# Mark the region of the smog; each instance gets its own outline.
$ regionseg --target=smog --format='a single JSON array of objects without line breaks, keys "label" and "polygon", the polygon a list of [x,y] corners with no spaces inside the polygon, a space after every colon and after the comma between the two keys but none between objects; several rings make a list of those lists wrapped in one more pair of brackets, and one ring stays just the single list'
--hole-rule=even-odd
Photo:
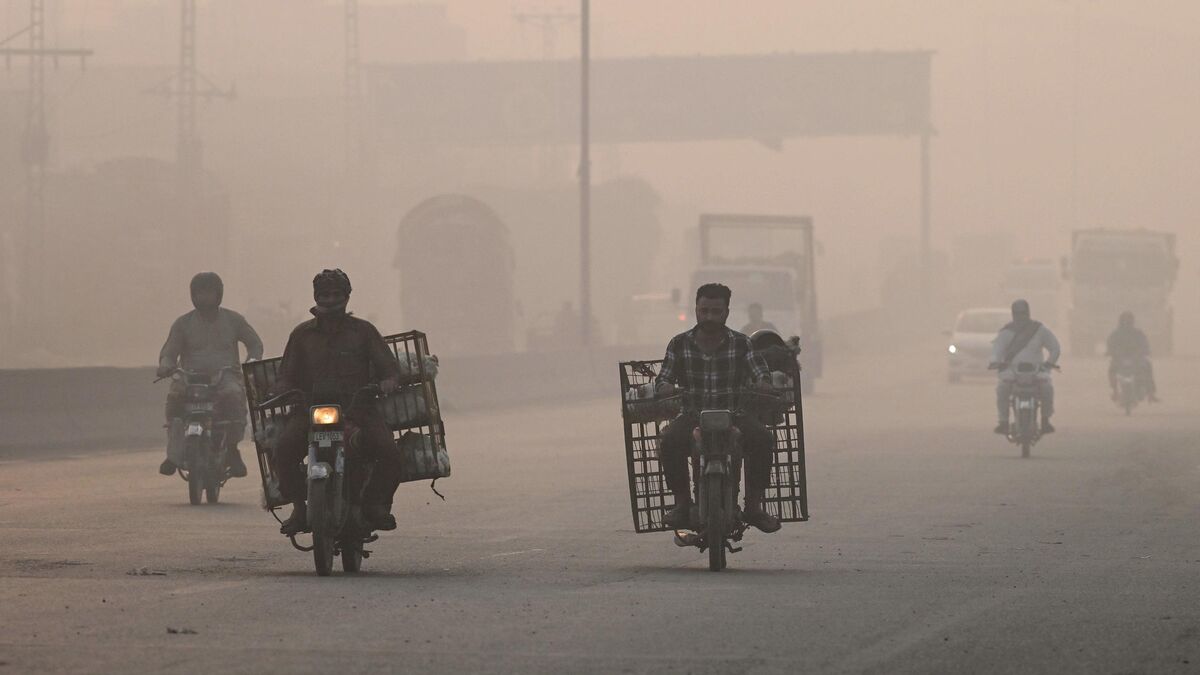
[{"label": "smog", "polygon": [[522,0],[0,0],[0,612],[0,662],[22,672],[160,671],[172,664],[313,672],[335,668],[488,672],[574,671],[811,672],[1176,672],[1200,661],[1200,615],[1189,591],[1198,565],[1196,411],[1200,405],[1200,202],[1190,179],[1200,172],[1200,8],[1189,2],[784,2]]}]

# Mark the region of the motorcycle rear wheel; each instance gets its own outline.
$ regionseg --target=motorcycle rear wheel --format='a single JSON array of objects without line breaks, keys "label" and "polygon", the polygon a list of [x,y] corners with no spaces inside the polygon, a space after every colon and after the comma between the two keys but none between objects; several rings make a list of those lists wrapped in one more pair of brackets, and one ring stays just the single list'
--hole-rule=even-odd
[{"label": "motorcycle rear wheel", "polygon": [[708,547],[710,571],[719,572],[725,567],[725,538],[727,531],[725,524],[726,520],[724,509],[724,492],[723,488],[724,476],[717,474],[705,476],[705,534]]},{"label": "motorcycle rear wheel", "polygon": [[309,490],[307,506],[311,521],[314,563],[316,571],[319,576],[329,576],[333,570],[333,564],[334,534],[331,527],[328,511],[326,486],[323,482],[312,486],[314,489]]}]

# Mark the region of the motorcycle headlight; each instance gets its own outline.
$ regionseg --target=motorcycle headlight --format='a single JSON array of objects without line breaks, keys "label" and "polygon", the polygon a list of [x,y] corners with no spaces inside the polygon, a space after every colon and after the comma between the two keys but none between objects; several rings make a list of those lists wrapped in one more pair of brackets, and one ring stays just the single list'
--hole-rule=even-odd
[{"label": "motorcycle headlight", "polygon": [[948,352],[951,354],[955,354],[957,353],[957,349],[956,345],[952,344],[948,346]]},{"label": "motorcycle headlight", "polygon": [[311,408],[311,420],[314,425],[331,425],[338,424],[340,420],[340,406],[322,406]]}]

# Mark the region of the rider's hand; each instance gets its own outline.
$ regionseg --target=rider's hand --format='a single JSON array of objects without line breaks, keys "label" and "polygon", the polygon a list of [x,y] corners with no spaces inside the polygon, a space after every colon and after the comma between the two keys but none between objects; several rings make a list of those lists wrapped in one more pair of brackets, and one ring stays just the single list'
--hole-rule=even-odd
[{"label": "rider's hand", "polygon": [[766,377],[755,383],[754,387],[757,391],[767,393],[773,392],[774,388],[770,377]]},{"label": "rider's hand", "polygon": [[156,377],[161,378],[165,378],[172,374],[175,368],[170,366],[164,366],[160,365],[156,371]]},{"label": "rider's hand", "polygon": [[388,378],[380,381],[379,386],[382,393],[386,395],[390,394],[398,389],[398,379],[394,378]]},{"label": "rider's hand", "polygon": [[655,396],[666,396],[675,393],[676,389],[675,384],[665,381],[660,381],[655,386]]}]

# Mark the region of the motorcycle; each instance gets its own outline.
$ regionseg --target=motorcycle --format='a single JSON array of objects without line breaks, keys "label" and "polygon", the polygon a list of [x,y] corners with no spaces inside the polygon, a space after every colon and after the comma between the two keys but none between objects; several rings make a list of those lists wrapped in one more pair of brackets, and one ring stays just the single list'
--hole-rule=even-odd
[{"label": "motorcycle", "polygon": [[181,425],[184,462],[176,471],[188,485],[189,502],[193,505],[200,505],[205,498],[209,504],[218,503],[221,489],[229,478],[227,450],[228,427],[236,422],[214,419],[216,393],[223,379],[233,374],[233,367],[224,367],[213,375],[176,367],[168,377],[182,381],[184,387],[183,416],[172,421]]},{"label": "motorcycle", "polygon": [[[1031,363],[1019,363],[1016,368],[1016,374],[1009,403],[1011,421],[1006,438],[1012,443],[1020,445],[1022,458],[1031,457],[1031,449],[1042,437],[1041,427],[1038,422],[1041,405],[1038,378],[1039,372],[1044,368],[1061,369],[1056,365],[1046,364],[1041,368]],[[990,364],[988,369],[1001,370],[1008,364]]]},{"label": "motorcycle", "polygon": [[1117,388],[1116,403],[1124,409],[1126,415],[1131,415],[1133,409],[1139,403],[1146,398],[1146,392],[1138,373],[1138,365],[1135,360],[1128,358],[1122,358],[1117,361],[1115,372]]},{"label": "motorcycle", "polygon": [[[749,391],[739,393],[740,404],[736,410],[703,410],[698,413],[699,424],[694,431],[691,457],[693,504],[689,519],[692,531],[674,530],[674,542],[681,547],[696,546],[702,553],[707,551],[710,571],[720,571],[727,567],[727,553],[737,553],[744,549],[733,545],[741,541],[748,526],[738,505],[742,470],[741,434],[735,425],[735,418],[763,412],[760,407],[746,404],[759,401],[769,408],[779,409],[788,405],[781,397]],[[681,397],[677,395],[662,399],[664,403]]]},{"label": "motorcycle", "polygon": [[[362,496],[371,474],[373,463],[359,457],[357,428],[348,420],[344,419],[342,406],[334,403],[316,403],[309,406],[308,454],[306,467],[307,485],[307,525],[312,534],[312,546],[305,547],[296,542],[294,535],[290,537],[293,545],[299,550],[313,553],[315,568],[319,576],[332,574],[334,558],[340,556],[343,571],[349,573],[360,572],[363,559],[371,555],[363,546],[379,539],[361,513]],[[281,394],[257,406],[260,411],[276,407],[305,393],[296,389]],[[383,395],[378,385],[369,385],[355,393],[347,409],[355,410],[361,395],[375,400]],[[353,492],[357,499],[349,499]]]}]

